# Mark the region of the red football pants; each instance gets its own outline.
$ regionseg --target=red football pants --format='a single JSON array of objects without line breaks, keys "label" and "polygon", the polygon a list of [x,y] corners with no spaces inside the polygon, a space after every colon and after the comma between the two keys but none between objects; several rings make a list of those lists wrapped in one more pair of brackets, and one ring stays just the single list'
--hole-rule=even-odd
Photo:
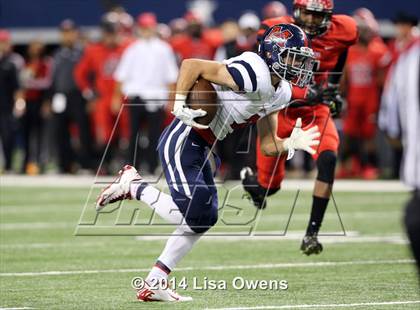
[{"label": "red football pants", "polygon": [[[307,129],[315,125],[317,125],[321,134],[320,143],[317,147],[317,152],[312,156],[316,160],[321,152],[328,150],[338,152],[339,140],[338,133],[335,125],[330,115],[329,108],[326,106],[320,105],[313,107],[290,108],[279,111],[278,118],[278,126],[277,133],[278,137],[283,138],[289,137],[294,127],[297,118],[302,117],[302,128]],[[263,155],[260,149],[259,139],[257,139],[257,160],[258,180],[259,184],[265,188],[280,188],[283,179],[285,175],[285,164],[287,153],[277,157],[271,157]]]}]

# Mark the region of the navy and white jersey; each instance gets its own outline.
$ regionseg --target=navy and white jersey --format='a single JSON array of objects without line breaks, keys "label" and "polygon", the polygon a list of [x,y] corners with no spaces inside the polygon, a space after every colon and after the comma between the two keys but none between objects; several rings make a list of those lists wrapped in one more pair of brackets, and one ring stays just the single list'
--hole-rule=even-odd
[{"label": "navy and white jersey", "polygon": [[224,61],[228,70],[241,91],[236,92],[229,88],[218,85],[214,85],[219,101],[218,110],[208,129],[200,130],[186,125],[179,119],[175,118],[162,134],[159,140],[158,150],[163,169],[172,197],[185,219],[187,224],[197,233],[203,233],[216,222],[218,213],[217,190],[213,180],[214,174],[209,160],[214,157],[216,170],[220,165],[220,160],[211,150],[210,144],[217,140],[221,140],[236,128],[243,126],[260,118],[286,107],[291,97],[291,86],[285,81],[281,81],[276,89],[272,86],[270,72],[263,59],[253,52],[246,52],[241,55]]},{"label": "navy and white jersey", "polygon": [[276,90],[272,85],[270,71],[263,59],[258,54],[251,52],[245,52],[240,55],[223,61],[226,65],[229,72],[240,89],[238,93],[227,87],[213,84],[218,96],[219,102],[218,109],[216,115],[209,126],[214,136],[217,140],[222,140],[237,127],[263,117],[274,112],[286,108],[291,98],[292,92],[290,84],[284,80],[281,80]]}]

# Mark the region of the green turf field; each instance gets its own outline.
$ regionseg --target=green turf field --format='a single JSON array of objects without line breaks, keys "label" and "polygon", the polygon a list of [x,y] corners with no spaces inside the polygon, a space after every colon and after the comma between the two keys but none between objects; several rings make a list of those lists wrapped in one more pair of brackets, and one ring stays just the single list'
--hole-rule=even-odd
[{"label": "green turf field", "polygon": [[[227,197],[227,206],[220,211],[221,222],[214,232],[234,232],[236,236],[203,238],[173,274],[178,280],[185,276],[191,287],[194,275],[200,282],[204,278],[227,281],[227,290],[178,290],[181,294],[193,296],[194,302],[171,305],[173,309],[192,309],[246,307],[253,309],[296,309],[291,305],[308,305],[304,308],[323,309],[347,308],[362,309],[420,309],[420,303],[402,303],[420,300],[415,272],[401,228],[401,209],[408,197],[408,193],[387,193],[369,192],[361,193],[335,192],[335,199],[348,237],[329,236],[320,238],[324,242],[324,252],[318,256],[305,257],[298,251],[300,239],[307,221],[311,196],[309,192],[299,192],[285,238],[272,236],[284,232],[297,192],[283,192],[270,199],[268,209],[259,215],[241,195],[239,190]],[[130,282],[134,276],[144,276],[164,246],[163,238],[134,238],[135,233],[169,232],[171,228],[144,225],[150,218],[150,210],[143,206],[133,214],[139,203],[129,202],[113,213],[101,215],[94,226],[85,225],[76,230],[77,222],[88,223],[96,216],[90,201],[85,211],[84,206],[90,188],[51,188],[3,187],[0,194],[1,241],[0,308],[16,308],[29,307],[43,309],[153,309],[168,308],[167,304],[137,303]],[[235,290],[230,283],[237,275],[249,280],[288,280],[288,290]],[[341,226],[334,207],[330,205],[322,231],[342,235]],[[247,237],[242,234],[252,225],[255,215],[259,221],[253,233],[261,237]],[[129,236],[91,236],[103,233]],[[157,219],[154,223],[163,223]]]}]

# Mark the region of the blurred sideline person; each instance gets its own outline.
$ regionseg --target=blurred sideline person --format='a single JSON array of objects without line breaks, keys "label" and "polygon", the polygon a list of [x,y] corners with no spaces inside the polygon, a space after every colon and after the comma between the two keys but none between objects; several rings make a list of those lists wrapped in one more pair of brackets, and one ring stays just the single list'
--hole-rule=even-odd
[{"label": "blurred sideline person", "polygon": [[[63,21],[60,25],[61,45],[55,53],[50,94],[52,103],[51,105],[54,121],[54,135],[57,154],[58,165],[60,173],[71,173],[76,171],[74,166],[76,159],[82,169],[93,169],[92,162],[92,140],[90,123],[87,109],[86,102],[77,86],[73,76],[73,72],[83,53],[83,49],[79,41],[79,32],[75,23],[68,19]],[[73,124],[77,125],[79,145],[77,151],[72,142],[72,138],[70,132],[70,128]]]},{"label": "blurred sideline person", "polygon": [[43,132],[48,115],[47,92],[51,84],[51,69],[52,65],[51,60],[44,55],[45,47],[43,43],[39,41],[32,41],[27,48],[27,60],[21,75],[22,85],[24,89],[26,104],[20,119],[23,133],[23,139],[24,157],[21,168],[22,173],[36,174],[44,169],[44,164],[41,159],[43,136]]},{"label": "blurred sideline person", "polygon": [[[168,91],[174,89],[178,73],[176,58],[169,44],[157,37],[156,29],[157,25],[156,16],[152,13],[142,13],[138,18],[138,27],[139,39],[128,47],[124,52],[114,75],[116,82],[113,100],[113,105],[120,106],[122,94],[128,98],[128,109],[130,121],[130,136],[128,156],[128,160],[134,167],[139,167],[141,163],[146,162],[148,166],[148,172],[153,174],[158,165],[158,159],[155,154],[158,140],[162,127],[163,112],[161,107],[169,100]],[[146,130],[145,124],[147,124],[147,147],[140,150],[139,130]]]},{"label": "blurred sideline person", "polygon": [[341,153],[342,165],[336,177],[357,177],[361,176],[366,179],[377,179],[378,172],[377,148],[375,142],[380,95],[383,84],[386,68],[389,64],[388,49],[378,34],[379,27],[372,13],[367,8],[360,8],[355,12],[354,17],[358,25],[359,39],[357,43],[349,49],[346,65],[342,82],[347,100],[347,106],[343,118],[343,129],[344,137]]},{"label": "blurred sideline person", "polygon": [[[185,59],[192,58],[213,60],[217,49],[223,42],[221,31],[217,28],[209,29],[204,25],[200,17],[195,13],[191,11],[187,11],[182,18],[176,18],[169,23],[172,30],[172,36],[169,38],[168,42],[171,46],[177,58],[178,65]],[[165,110],[165,117],[164,124],[167,125],[173,120],[173,116],[171,113],[170,106],[169,104]]]},{"label": "blurred sideline person", "polygon": [[185,34],[187,27],[187,22],[184,18],[180,17],[179,18],[175,18],[170,21],[168,25],[170,28],[172,37],[178,36],[184,34]]},{"label": "blurred sideline person", "polygon": [[[12,44],[9,32],[6,30],[2,30],[6,36],[7,37],[3,38],[3,42],[5,43],[4,48],[4,53],[8,55],[8,57],[16,67],[18,73],[20,74],[25,65],[25,61],[24,57],[20,54],[14,51],[13,44]],[[5,38],[9,38],[5,40],[4,41]]]},{"label": "blurred sideline person", "polygon": [[205,59],[210,60],[214,58],[215,52],[220,43],[207,33],[208,31],[203,24],[199,17],[192,12],[187,12],[184,17],[184,18],[187,23],[186,31],[178,34],[172,37],[169,42],[178,57],[180,61],[184,59],[191,58]]},{"label": "blurred sideline person", "polygon": [[17,127],[17,123],[14,114],[14,110],[24,108],[25,104],[19,82],[18,69],[13,61],[10,53],[11,49],[11,40],[10,33],[4,29],[0,29],[0,113],[0,135],[4,164],[0,171],[1,172],[10,172],[12,169],[12,157],[15,144],[15,138]]},{"label": "blurred sideline person", "polygon": [[[293,129],[293,124],[298,117],[302,117],[303,125],[317,124],[322,134],[317,152],[313,155],[318,171],[314,186],[310,218],[307,227],[300,249],[305,255],[318,254],[324,249],[317,237],[332,193],[339,142],[339,137],[333,118],[339,116],[343,100],[339,92],[339,83],[347,56],[348,48],[357,41],[357,25],[352,17],[345,15],[333,14],[334,4],[332,0],[293,0],[294,7],[293,16],[284,16],[263,21],[260,30],[261,36],[270,26],[280,23],[292,23],[302,27],[311,40],[311,45],[316,56],[313,81],[308,87],[302,88],[295,86],[293,90],[293,104],[279,114],[277,136],[282,137],[288,136]],[[286,156],[268,157],[261,152],[257,141],[257,175],[255,175],[250,167],[245,167],[241,173],[241,177],[244,189],[249,195],[257,208],[266,208],[266,197],[275,194],[280,188],[285,175]]]},{"label": "blurred sideline person", "polygon": [[132,16],[125,11],[124,7],[117,5],[110,10],[105,16],[109,20],[116,24],[118,34],[122,43],[127,45],[127,46],[131,43],[135,41],[134,31],[134,21]]},{"label": "blurred sideline person", "polygon": [[268,3],[263,7],[262,12],[263,20],[277,17],[281,17],[286,15],[288,14],[287,9],[283,3],[279,1],[272,1]]},{"label": "blurred sideline person", "polygon": [[[227,179],[239,179],[241,170],[244,165],[248,166],[252,166],[255,161],[255,126],[248,127],[235,130],[232,134],[228,136],[218,144],[217,149],[222,160],[221,173],[222,178]],[[242,14],[237,23],[231,21],[224,23],[221,27],[222,34],[224,38],[225,43],[216,50],[215,61],[222,61],[237,56],[246,51],[254,51],[256,46],[256,37],[260,24],[260,20],[256,14],[252,12],[247,12]]]},{"label": "blurred sideline person", "polygon": [[220,27],[221,35],[224,43],[218,47],[213,60],[221,61],[238,55],[246,51],[253,51],[255,48],[257,34],[260,24],[260,18],[252,12],[247,12],[242,15],[237,22],[230,20],[224,22]]},{"label": "blurred sideline person", "polygon": [[222,33],[223,44],[217,48],[214,59],[216,61],[222,61],[231,57],[238,56],[241,52],[240,48],[238,45],[237,39],[240,35],[240,29],[238,23],[234,20],[227,20],[220,25],[221,35]]},{"label": "blurred sideline person", "polygon": [[257,51],[257,35],[260,25],[260,20],[258,16],[253,12],[247,12],[242,15],[238,20],[238,24],[241,30],[240,35],[237,40],[240,47],[243,51]]},{"label": "blurred sideline person", "polygon": [[382,99],[379,123],[380,127],[393,139],[401,139],[403,148],[403,162],[401,172],[401,177],[404,183],[413,190],[411,198],[406,206],[404,220],[412,251],[417,263],[418,270],[420,275],[420,142],[420,92],[419,88],[420,78],[420,38],[418,38],[404,49],[400,51],[398,58],[391,68],[385,87]]},{"label": "blurred sideline person", "polygon": [[[419,32],[419,28],[417,27],[418,21],[417,17],[411,15],[400,11],[394,19],[394,22],[396,30],[396,38],[389,43],[390,56],[392,63],[397,61],[400,53],[413,44],[418,38],[420,34]],[[389,141],[393,151],[393,161],[392,178],[398,178],[399,174],[402,157],[402,148],[399,140],[394,139],[389,139]]]},{"label": "blurred sideline person", "polygon": [[[238,166],[242,165],[243,160],[248,158],[247,154],[238,154],[237,149],[243,134],[250,129],[239,129],[218,143],[217,148],[218,155],[220,156],[221,160],[220,174],[223,179],[232,179],[239,171],[236,172],[235,165]],[[235,20],[230,20],[224,22],[220,27],[223,39],[223,43],[216,51],[214,60],[221,62],[225,60],[239,55],[244,51],[238,42],[238,39],[241,35],[241,31],[238,24]]]},{"label": "blurred sideline person", "polygon": [[[100,173],[109,173],[111,168],[110,166],[117,144],[128,144],[129,135],[129,131],[126,112],[123,111],[118,119],[118,111],[112,108],[112,100],[114,91],[115,81],[113,77],[114,72],[118,65],[121,56],[128,43],[124,44],[122,43],[118,33],[118,22],[108,19],[106,15],[101,22],[101,41],[97,43],[90,43],[84,50],[82,57],[76,66],[74,72],[74,76],[76,83],[84,98],[88,103],[88,109],[91,111],[94,128],[94,135],[98,154],[101,158],[105,154]],[[107,154],[104,153],[109,142],[110,146],[107,150]],[[116,132],[112,132],[117,121]]]},{"label": "blurred sideline person", "polygon": [[416,41],[420,35],[419,28],[417,27],[418,23],[417,17],[411,15],[406,13],[401,12],[394,18],[394,22],[396,30],[396,35],[395,39],[390,42],[389,46],[391,53],[392,60],[393,62],[397,61],[400,52],[404,51],[408,47]]}]

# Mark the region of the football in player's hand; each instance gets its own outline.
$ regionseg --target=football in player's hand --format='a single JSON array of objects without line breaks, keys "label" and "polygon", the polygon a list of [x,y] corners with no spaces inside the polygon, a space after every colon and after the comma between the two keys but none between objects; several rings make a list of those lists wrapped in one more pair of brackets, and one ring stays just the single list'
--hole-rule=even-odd
[{"label": "football in player's hand", "polygon": [[217,94],[214,88],[210,82],[204,79],[200,78],[195,83],[188,94],[186,102],[188,106],[193,109],[201,109],[207,112],[206,116],[194,118],[196,122],[203,125],[208,125],[212,121],[216,114],[218,105]]}]

